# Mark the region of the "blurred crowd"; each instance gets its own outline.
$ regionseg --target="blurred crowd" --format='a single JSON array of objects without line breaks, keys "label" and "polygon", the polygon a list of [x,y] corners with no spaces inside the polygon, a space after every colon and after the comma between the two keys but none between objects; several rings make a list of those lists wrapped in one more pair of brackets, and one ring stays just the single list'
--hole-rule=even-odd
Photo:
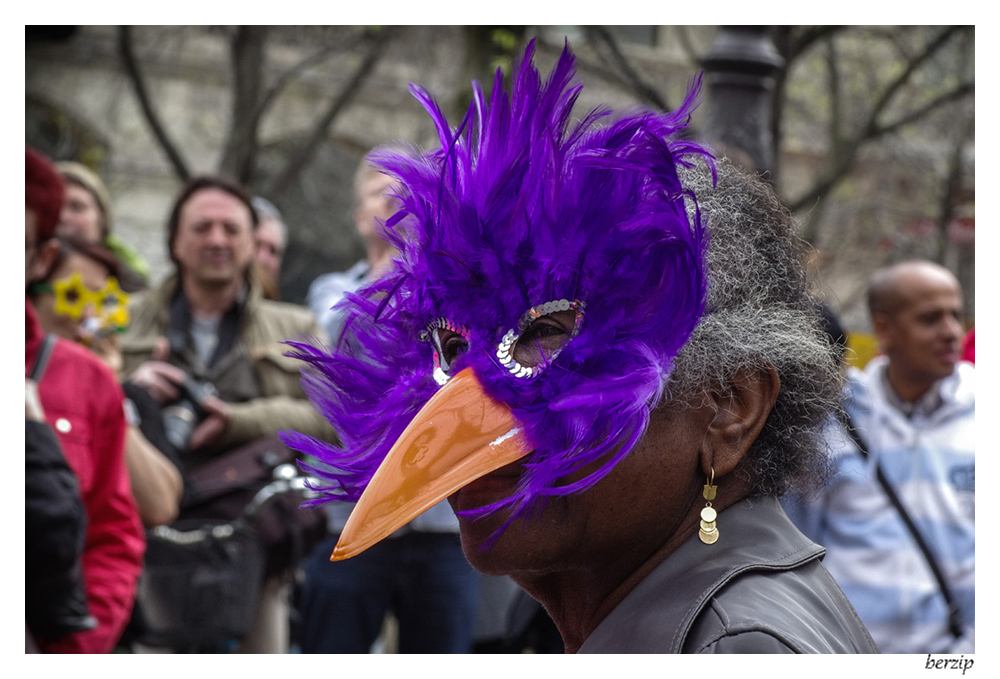
[{"label": "blurred crowd", "polygon": [[[235,464],[254,467],[240,477],[259,491],[293,455],[277,438],[279,430],[292,429],[335,443],[335,432],[310,404],[299,382],[299,364],[284,355],[286,339],[335,339],[339,321],[332,309],[340,297],[390,265],[391,249],[379,237],[375,225],[392,214],[394,202],[388,180],[365,161],[358,170],[354,222],[367,247],[367,258],[345,272],[320,277],[309,294],[310,309],[276,300],[287,230],[279,210],[226,177],[200,176],[184,186],[167,218],[170,256],[176,270],[152,286],[145,263],[113,230],[110,196],[99,176],[75,161],[54,163],[29,147],[26,151],[26,650],[45,652],[367,652],[390,647],[403,652],[472,652],[479,643],[497,649],[524,643],[540,649],[559,641],[538,608],[507,578],[484,578],[471,569],[461,552],[455,517],[445,503],[433,509],[387,543],[388,553],[335,564],[328,559],[349,507],[333,505],[329,510],[298,509],[307,492],[294,486],[291,523],[301,522],[293,549],[287,536],[270,544],[256,579],[251,621],[217,630],[203,617],[185,622],[202,636],[179,638],[162,618],[160,598],[176,594],[153,569],[183,571],[182,556],[172,557],[166,528],[181,530],[209,522],[256,525],[245,509],[255,496],[228,490],[226,504],[214,497]],[[511,628],[512,610],[523,620]]]},{"label": "blurred crowd", "polygon": [[[563,652],[562,640],[544,609],[506,576],[481,576],[465,560],[454,511],[443,500],[355,559],[329,561],[352,505],[343,502],[300,510],[310,492],[295,481],[304,475],[278,433],[289,429],[336,444],[338,435],[302,391],[299,362],[284,355],[290,339],[336,343],[344,329],[337,303],[393,266],[394,249],[380,237],[379,228],[398,207],[392,180],[364,159],[356,172],[354,223],[367,255],[348,270],[321,275],[309,289],[307,307],[280,301],[279,282],[289,227],[274,204],[224,176],[200,176],[185,184],[164,218],[172,270],[164,280],[150,281],[147,264],[113,229],[112,199],[100,177],[79,162],[54,162],[29,148],[26,152],[26,390],[26,652],[90,652],[400,653]],[[869,308],[881,355],[862,370],[847,367],[843,414],[829,422],[830,480],[812,492],[792,492],[781,502],[806,536],[826,548],[825,563],[884,653],[974,652],[974,333],[963,328],[961,288],[952,273],[931,262],[906,262],[878,271],[870,281]],[[241,620],[217,620],[227,599],[181,607],[175,573],[192,573],[192,541],[204,550],[229,549],[221,533],[247,535],[260,564],[246,580],[254,593]],[[826,308],[832,350],[843,356],[847,335]]]}]

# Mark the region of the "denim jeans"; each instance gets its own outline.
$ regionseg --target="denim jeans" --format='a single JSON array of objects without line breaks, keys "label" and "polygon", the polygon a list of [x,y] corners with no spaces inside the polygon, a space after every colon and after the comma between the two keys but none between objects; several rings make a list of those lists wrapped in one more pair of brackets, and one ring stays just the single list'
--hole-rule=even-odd
[{"label": "denim jeans", "polygon": [[329,559],[338,536],[329,538],[319,545],[304,565],[305,576],[300,599],[301,629],[301,648],[303,653],[367,653],[380,632],[386,612],[392,611],[398,621],[399,653],[466,653],[471,651],[479,593],[479,576],[466,561],[458,534],[412,532],[383,540],[358,556],[332,563]]}]

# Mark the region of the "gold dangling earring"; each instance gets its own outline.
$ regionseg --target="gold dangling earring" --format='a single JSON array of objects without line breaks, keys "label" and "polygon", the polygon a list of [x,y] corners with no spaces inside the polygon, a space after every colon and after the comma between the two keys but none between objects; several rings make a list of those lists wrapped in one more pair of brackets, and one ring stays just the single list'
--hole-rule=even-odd
[{"label": "gold dangling earring", "polygon": [[704,487],[703,491],[703,495],[706,501],[706,506],[701,511],[701,517],[699,535],[700,540],[706,544],[713,544],[719,539],[719,533],[716,524],[717,512],[713,507],[711,501],[715,499],[717,487],[714,484],[714,468],[711,468],[711,475]]}]

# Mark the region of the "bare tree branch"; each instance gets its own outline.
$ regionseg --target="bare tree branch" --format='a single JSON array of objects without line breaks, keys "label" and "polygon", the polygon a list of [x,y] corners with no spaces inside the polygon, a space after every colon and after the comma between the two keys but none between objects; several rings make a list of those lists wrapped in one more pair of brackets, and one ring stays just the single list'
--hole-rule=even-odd
[{"label": "bare tree branch", "polygon": [[118,32],[118,42],[119,52],[127,73],[135,91],[145,118],[178,177],[184,182],[191,177],[187,164],[161,122],[148,93],[144,77],[139,69],[133,48],[131,26],[120,26]]},{"label": "bare tree branch", "polygon": [[325,46],[316,52],[307,56],[283,72],[267,90],[259,102],[253,116],[254,124],[258,124],[273,103],[288,84],[302,72],[322,62],[337,52],[346,52],[353,51],[365,39],[363,33],[348,44],[340,43],[332,43]]},{"label": "bare tree branch", "polygon": [[698,54],[691,39],[687,26],[675,26],[676,33],[678,37],[678,41],[683,51],[692,64],[696,64],[701,62],[702,55]]},{"label": "bare tree branch", "polygon": [[[592,75],[596,76],[610,83],[621,83],[621,78],[619,74],[604,64],[595,62],[584,57],[579,54],[575,54],[578,73]],[[562,43],[554,44],[550,42],[539,39],[536,43],[536,49],[539,54],[544,54],[557,57],[562,51],[563,47]],[[591,39],[590,44],[594,44]]]},{"label": "bare tree branch", "polygon": [[818,200],[833,187],[850,168],[860,149],[864,144],[875,140],[891,132],[897,131],[904,126],[918,121],[934,110],[947,103],[960,99],[974,91],[974,86],[966,83],[945,94],[938,97],[919,109],[888,125],[869,127],[867,133],[849,141],[838,149],[832,149],[831,154],[832,162],[818,182],[804,195],[793,202],[790,207],[794,212],[802,209]]},{"label": "bare tree branch", "polygon": [[[641,77],[621,51],[617,41],[605,26],[586,26],[586,31],[592,42],[598,49],[606,63],[610,62],[611,67],[623,75],[626,83],[640,101],[647,102],[657,109],[662,110],[669,110],[667,99]],[[604,55],[600,48],[601,44],[605,46],[610,53],[610,57]]]},{"label": "bare tree branch", "polygon": [[784,61],[784,67],[775,72],[770,125],[772,150],[772,164],[771,175],[774,182],[780,185],[781,177],[781,150],[784,140],[784,111],[787,100],[787,86],[788,78],[795,61],[818,41],[833,35],[846,27],[840,26],[819,26],[809,27],[787,26],[774,26],[771,30],[772,41]]},{"label": "bare tree branch", "polygon": [[942,106],[970,95],[974,94],[975,88],[974,83],[963,83],[955,88],[936,97],[919,108],[886,125],[876,125],[872,130],[872,138],[877,138],[896,131],[903,127],[919,120]]},{"label": "bare tree branch", "polygon": [[233,78],[230,124],[226,145],[220,164],[220,171],[232,175],[245,185],[249,183],[257,150],[257,144],[259,117],[255,115],[261,95],[266,40],[268,35],[268,28],[263,26],[237,26],[235,34],[230,43],[230,49]]},{"label": "bare tree branch", "polygon": [[932,111],[948,102],[964,97],[974,91],[974,84],[964,83],[887,125],[879,125],[878,120],[890,104],[894,96],[913,76],[917,69],[942,47],[952,35],[963,28],[953,26],[945,29],[929,43],[921,53],[908,63],[906,67],[881,94],[869,112],[868,119],[859,132],[852,139],[830,138],[830,162],[821,177],[813,187],[789,206],[794,212],[814,204],[835,185],[853,164],[860,150],[865,144],[895,131],[924,117]]},{"label": "bare tree branch", "polygon": [[831,111],[829,136],[830,140],[837,140],[841,138],[844,130],[843,115],[844,102],[842,100],[841,75],[839,65],[837,46],[835,41],[831,39],[826,39],[827,56],[826,63],[828,71],[828,87]]},{"label": "bare tree branch", "polygon": [[940,204],[940,213],[938,221],[939,244],[937,256],[938,263],[944,264],[948,251],[948,229],[955,215],[956,197],[960,192],[963,181],[964,168],[963,157],[966,143],[973,136],[975,125],[975,116],[969,116],[965,121],[960,131],[954,140],[954,145],[949,159],[947,176]]},{"label": "bare tree branch", "polygon": [[292,153],[284,168],[275,179],[269,184],[265,193],[270,196],[278,196],[286,189],[308,163],[313,159],[321,141],[327,135],[329,128],[337,116],[357,92],[367,76],[374,68],[384,53],[391,30],[385,29],[375,34],[373,43],[346,86],[331,102],[327,110],[303,144]]},{"label": "bare tree branch", "polygon": [[888,106],[898,91],[904,87],[921,65],[931,58],[950,38],[954,34],[963,28],[959,26],[948,26],[938,36],[927,45],[923,51],[908,63],[906,68],[897,77],[883,92],[880,98],[871,109],[866,130],[875,130],[877,126],[877,120]]},{"label": "bare tree branch", "polygon": [[[830,114],[828,124],[828,138],[832,147],[842,138],[843,130],[843,106],[838,53],[835,42],[829,33],[824,37],[825,51],[824,65],[826,69],[826,76]],[[809,208],[810,219],[804,223],[802,236],[807,242],[815,243],[819,235],[818,231],[829,193],[825,191],[814,197],[812,204]],[[846,166],[844,172],[848,171]]]},{"label": "bare tree branch", "polygon": [[802,54],[818,41],[826,39],[835,34],[845,29],[845,26],[810,26],[790,34],[791,38],[787,47],[787,52],[783,53],[784,57],[789,60],[793,60]]}]

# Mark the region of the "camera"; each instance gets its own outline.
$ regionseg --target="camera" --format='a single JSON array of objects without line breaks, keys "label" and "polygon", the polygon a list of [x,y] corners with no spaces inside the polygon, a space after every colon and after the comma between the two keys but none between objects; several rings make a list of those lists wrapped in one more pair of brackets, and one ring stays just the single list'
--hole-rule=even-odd
[{"label": "camera", "polygon": [[189,376],[179,386],[181,394],[177,400],[163,409],[163,422],[166,435],[170,443],[180,452],[185,451],[195,428],[207,415],[203,403],[206,397],[216,395],[216,389],[211,382],[197,380]]}]

